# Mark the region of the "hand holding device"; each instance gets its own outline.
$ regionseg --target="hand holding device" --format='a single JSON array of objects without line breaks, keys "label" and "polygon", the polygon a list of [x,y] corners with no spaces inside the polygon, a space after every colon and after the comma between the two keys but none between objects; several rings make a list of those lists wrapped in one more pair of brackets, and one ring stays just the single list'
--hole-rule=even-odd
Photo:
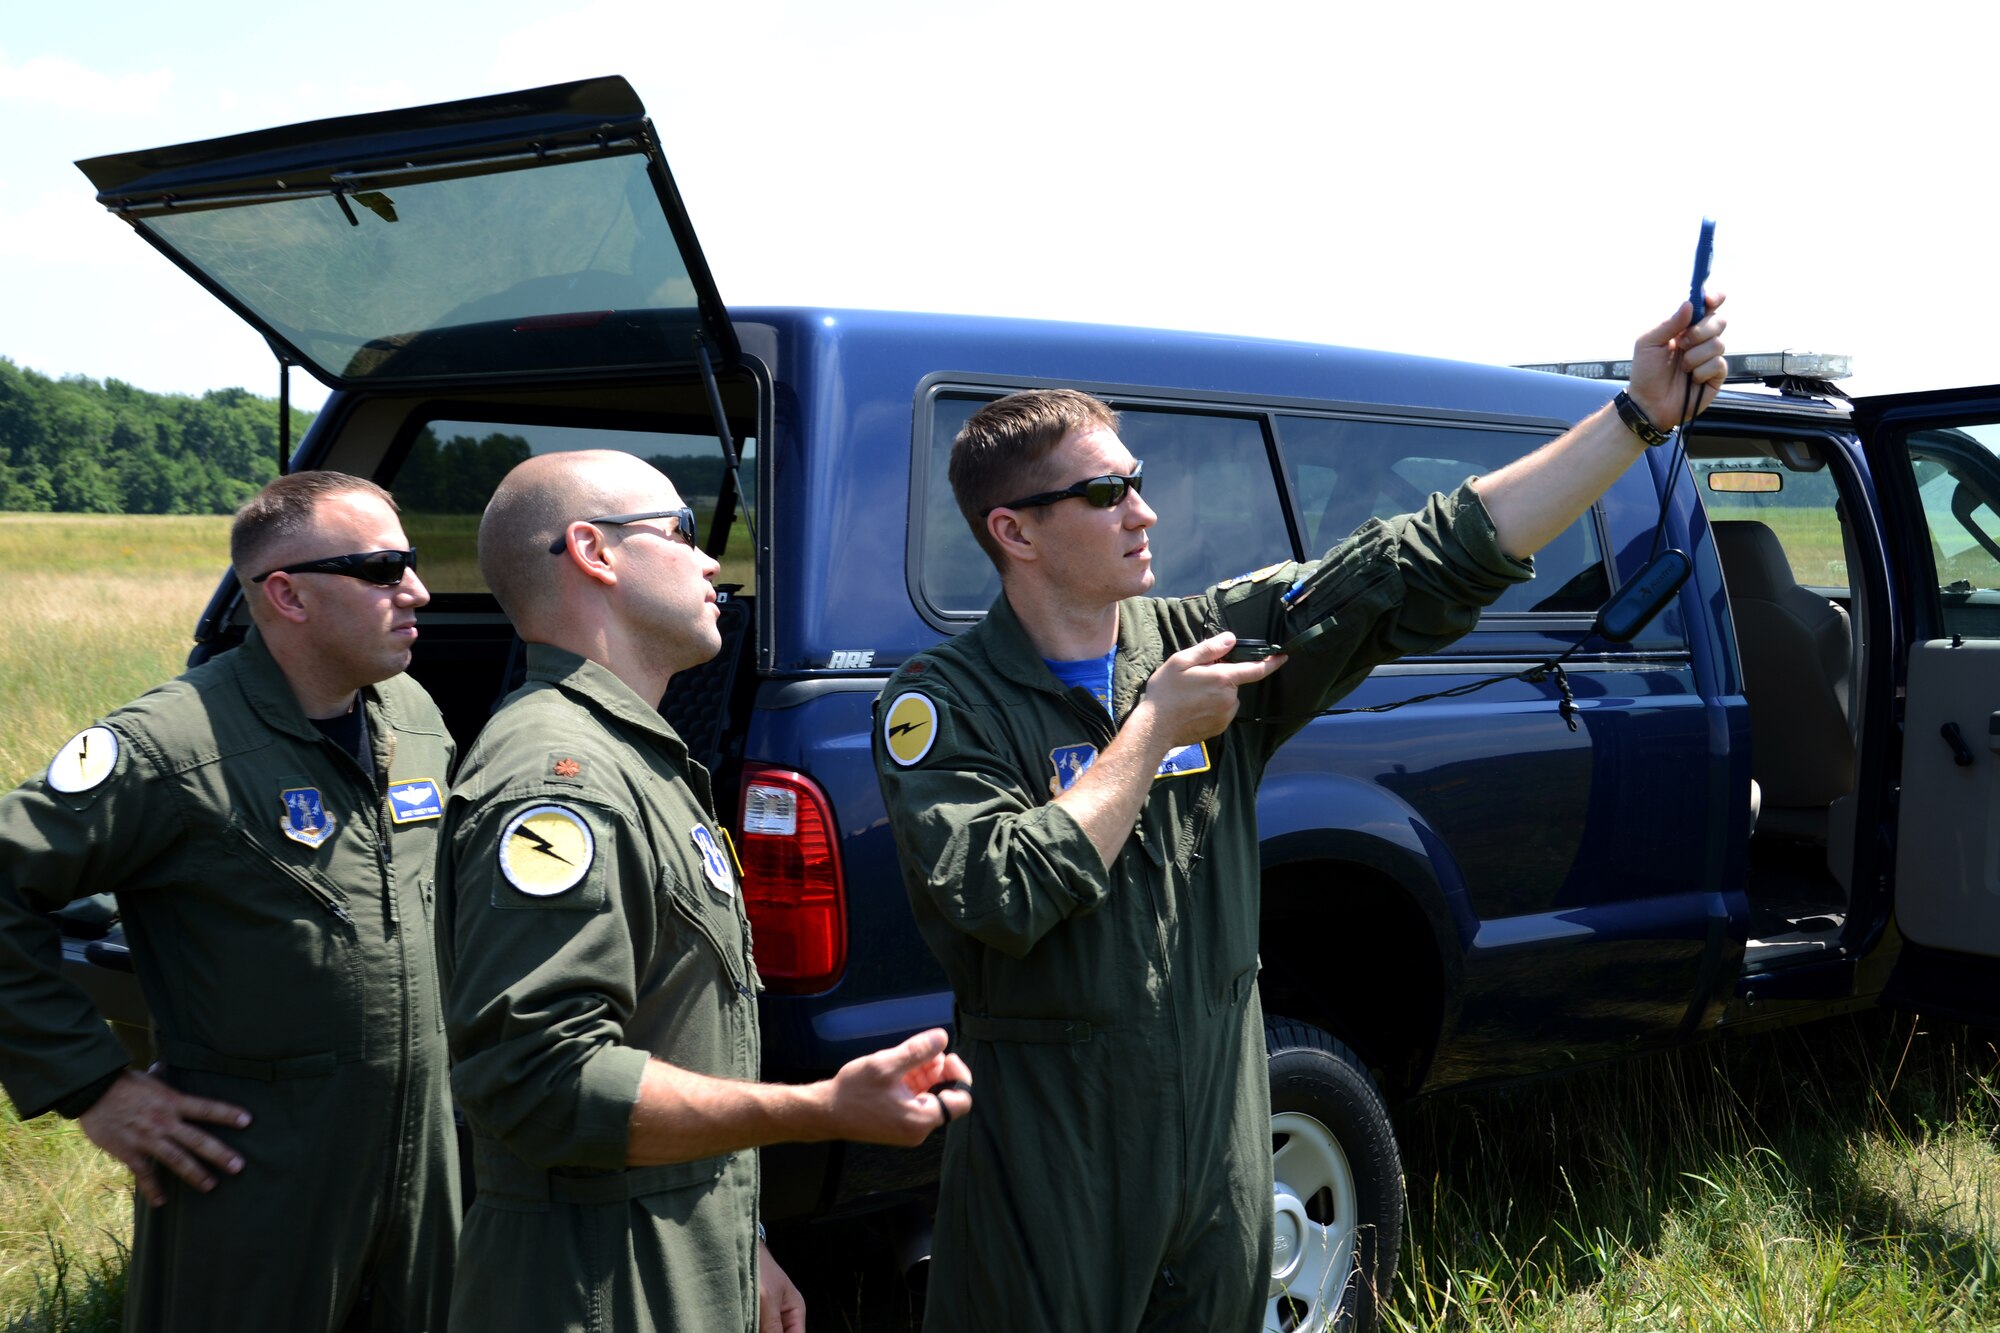
[{"label": "hand holding device", "polygon": [[1690,299],[1693,309],[1693,322],[1698,322],[1706,313],[1704,291],[1710,268],[1716,223],[1714,219],[1706,217],[1702,220],[1695,257],[1690,292]]}]

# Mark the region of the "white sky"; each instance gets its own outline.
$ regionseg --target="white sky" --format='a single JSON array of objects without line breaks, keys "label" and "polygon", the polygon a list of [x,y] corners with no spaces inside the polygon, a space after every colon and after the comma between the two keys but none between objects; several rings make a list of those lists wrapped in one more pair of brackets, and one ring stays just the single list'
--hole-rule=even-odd
[{"label": "white sky", "polygon": [[[1700,216],[1719,219],[1713,289],[1728,291],[1733,349],[1850,352],[1859,393],[2000,381],[2000,271],[1990,220],[1991,61],[2000,7],[1963,5],[1374,3],[889,3],[884,0],[724,4],[661,0],[321,3],[317,0],[190,0],[173,6],[70,0],[12,6],[0,40],[0,355],[50,375],[79,373],[183,393],[236,384],[273,394],[277,373],[264,342],[99,207],[73,159],[311,119],[465,97],[608,73],[628,76],[651,111],[725,301],[1007,314],[1255,334],[1502,362],[1618,356],[1684,294]],[[294,396],[315,406],[323,391],[301,373]]]}]

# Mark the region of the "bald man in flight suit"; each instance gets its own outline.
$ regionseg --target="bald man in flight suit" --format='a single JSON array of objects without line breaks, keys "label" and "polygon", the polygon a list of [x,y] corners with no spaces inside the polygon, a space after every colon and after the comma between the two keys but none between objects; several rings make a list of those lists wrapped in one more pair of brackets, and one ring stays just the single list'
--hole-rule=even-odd
[{"label": "bald man in flight suit", "polygon": [[787,1140],[845,1139],[911,1146],[971,1107],[969,1073],[936,1029],[845,1065],[832,1079],[803,1087],[760,1083],[756,976],[740,883],[706,772],[657,710],[672,677],[720,650],[713,560],[697,544],[693,515],[661,472],[630,454],[595,451],[547,454],[522,462],[500,484],[480,524],[480,569],[527,645],[528,683],[505,702],[468,755],[447,813],[439,876],[447,918],[447,993],[455,1088],[474,1131],[477,1190],[462,1242],[453,1328],[532,1332],[560,1328],[788,1333],[804,1327],[803,1302],[759,1240],[757,1146]]}]

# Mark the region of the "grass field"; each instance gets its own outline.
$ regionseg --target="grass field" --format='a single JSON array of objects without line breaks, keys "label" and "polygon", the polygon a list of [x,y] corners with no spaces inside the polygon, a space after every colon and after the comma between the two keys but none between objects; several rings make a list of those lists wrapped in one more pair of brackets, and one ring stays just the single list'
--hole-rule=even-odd
[{"label": "grass field", "polygon": [[[65,739],[99,715],[183,669],[195,621],[225,562],[227,517],[130,517],[89,515],[0,515],[0,567],[18,574],[0,608],[0,777],[8,788],[42,767]],[[116,1294],[106,1297],[101,1284],[119,1280],[132,1217],[125,1169],[92,1148],[73,1124],[49,1115],[24,1125],[0,1098],[0,1328],[46,1330],[115,1327]]]},{"label": "grass field", "polygon": [[[1395,1333],[1739,1333],[2000,1330],[2000,1051],[1989,1034],[1879,1012],[1600,1068],[1514,1090],[1427,1100],[1399,1118],[1412,1204],[1402,1266],[1386,1319]],[[0,613],[0,774],[11,783],[36,770],[74,729],[181,667],[190,628],[220,569],[226,519],[0,516],[0,565],[24,574]],[[68,1123],[49,1116],[23,1125],[0,1103],[0,1329],[21,1333],[113,1327],[131,1212],[125,1177]],[[908,1330],[912,1299],[864,1227],[843,1224],[790,1237],[818,1329]]]}]

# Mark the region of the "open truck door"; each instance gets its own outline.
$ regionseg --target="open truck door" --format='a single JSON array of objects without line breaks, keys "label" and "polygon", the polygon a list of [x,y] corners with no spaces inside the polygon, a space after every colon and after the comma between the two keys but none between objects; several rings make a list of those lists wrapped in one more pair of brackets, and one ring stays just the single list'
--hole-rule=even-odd
[{"label": "open truck door", "polygon": [[1865,443],[1888,533],[1898,641],[1903,647],[1900,799],[1896,804],[1893,915],[1905,943],[1883,994],[1887,1004],[1979,1022],[2000,1021],[2000,386],[1865,399],[1856,404],[1855,421]]},{"label": "open truck door", "polygon": [[276,352],[333,387],[403,386],[480,376],[543,377],[571,372],[654,371],[736,359],[736,340],[644,107],[627,81],[615,76],[450,103],[331,119],[169,147],[108,155],[79,162],[103,204],[267,337]]}]

